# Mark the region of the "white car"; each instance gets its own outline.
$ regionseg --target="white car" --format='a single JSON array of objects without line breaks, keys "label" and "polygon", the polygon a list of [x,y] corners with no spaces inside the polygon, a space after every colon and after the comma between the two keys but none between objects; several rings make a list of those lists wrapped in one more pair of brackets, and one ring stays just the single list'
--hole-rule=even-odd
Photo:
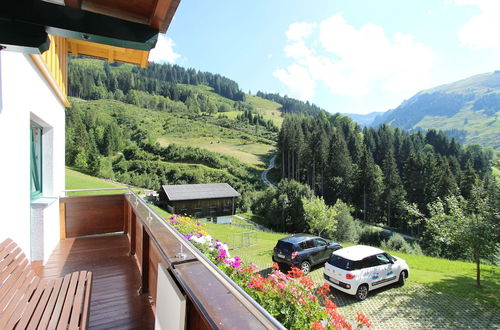
[{"label": "white car", "polygon": [[325,282],[336,289],[355,296],[360,300],[364,300],[368,296],[368,292],[386,285],[397,282],[403,285],[409,274],[409,268],[405,260],[392,256],[380,249],[368,246],[360,245],[356,245],[335,251],[325,265],[324,272]]}]

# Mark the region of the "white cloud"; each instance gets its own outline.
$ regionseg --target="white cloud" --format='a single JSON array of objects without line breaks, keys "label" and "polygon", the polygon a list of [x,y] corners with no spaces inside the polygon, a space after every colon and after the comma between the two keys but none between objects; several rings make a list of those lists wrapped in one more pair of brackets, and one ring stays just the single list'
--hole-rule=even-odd
[{"label": "white cloud", "polygon": [[311,51],[305,44],[302,40],[300,40],[286,46],[285,47],[285,54],[289,57],[295,58],[299,58],[306,57],[311,55]]},{"label": "white cloud", "polygon": [[280,80],[290,88],[292,93],[298,98],[304,101],[311,100],[314,94],[314,90],[316,86],[315,82],[308,71],[304,67],[294,64],[285,69],[278,69],[272,74]]},{"label": "white cloud", "polygon": [[[294,63],[285,69],[279,69],[273,74],[291,89],[292,95],[303,99],[312,100],[317,83],[321,82],[333,93],[350,96],[363,96],[373,92],[387,92],[408,95],[428,86],[430,73],[436,57],[431,50],[408,34],[398,33],[391,37],[387,36],[383,28],[374,24],[366,24],[358,28],[348,24],[341,13],[324,20],[318,24],[309,24],[311,30],[306,33],[287,34],[290,42],[284,49],[287,56],[293,59]],[[311,37],[313,29],[318,26],[319,38]],[[289,33],[295,25],[291,24]],[[303,37],[298,39],[299,35]]]},{"label": "white cloud", "polygon": [[288,40],[297,41],[301,40],[309,36],[311,33],[316,24],[312,23],[302,22],[297,22],[299,23],[294,23],[290,25],[288,30],[286,33]]},{"label": "white cloud", "polygon": [[150,61],[159,63],[164,62],[175,63],[181,56],[180,54],[176,53],[173,49],[175,45],[174,41],[169,37],[163,34],[160,34],[155,48],[150,52],[149,59]]},{"label": "white cloud", "polygon": [[480,12],[479,14],[472,17],[459,29],[458,36],[461,46],[475,48],[500,48],[500,36],[498,32],[500,29],[500,1],[496,0],[456,0],[454,4],[462,6],[475,6],[479,8]]}]

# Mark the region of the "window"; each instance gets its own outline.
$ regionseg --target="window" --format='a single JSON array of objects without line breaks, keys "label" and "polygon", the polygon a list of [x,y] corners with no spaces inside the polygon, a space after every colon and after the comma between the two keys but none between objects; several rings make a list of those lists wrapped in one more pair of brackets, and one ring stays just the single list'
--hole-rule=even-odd
[{"label": "window", "polygon": [[327,242],[321,239],[315,239],[316,247],[321,247],[329,245],[327,243]]},{"label": "window", "polygon": [[366,258],[361,261],[362,268],[367,268],[372,267],[380,265],[379,264],[378,258],[375,256],[371,256]]},{"label": "window", "polygon": [[307,249],[315,247],[314,246],[314,242],[311,238],[310,240],[305,241],[301,243],[300,242],[300,247],[303,249]]},{"label": "window", "polygon": [[330,258],[328,262],[330,264],[333,266],[341,269],[351,271],[349,270],[353,270],[362,269],[363,268],[360,261],[354,261],[347,259],[344,258],[337,255],[333,254]]},{"label": "window", "polygon": [[380,265],[382,265],[390,263],[390,261],[386,255],[384,254],[377,254],[376,256],[378,260]]},{"label": "window", "polygon": [[39,198],[42,194],[42,128],[31,121],[30,134],[31,139],[30,146],[30,161],[31,183],[31,200]]}]

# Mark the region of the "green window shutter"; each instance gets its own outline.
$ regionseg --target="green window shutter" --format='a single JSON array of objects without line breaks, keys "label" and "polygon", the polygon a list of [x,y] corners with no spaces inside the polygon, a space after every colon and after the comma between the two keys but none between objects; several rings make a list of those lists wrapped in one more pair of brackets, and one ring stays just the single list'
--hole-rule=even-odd
[{"label": "green window shutter", "polygon": [[31,200],[39,198],[42,194],[42,128],[37,126],[32,123],[30,129],[30,161],[31,183]]}]

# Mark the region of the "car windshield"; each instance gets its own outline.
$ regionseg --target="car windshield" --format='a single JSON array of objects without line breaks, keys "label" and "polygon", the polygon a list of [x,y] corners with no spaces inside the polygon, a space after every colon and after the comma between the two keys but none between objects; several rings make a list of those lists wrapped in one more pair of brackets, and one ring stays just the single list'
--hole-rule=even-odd
[{"label": "car windshield", "polygon": [[359,269],[360,264],[359,261],[355,261],[349,260],[334,254],[330,258],[328,262],[330,264],[335,267],[345,270],[352,270]]},{"label": "car windshield", "polygon": [[280,250],[283,253],[289,254],[292,253],[293,249],[293,244],[289,243],[290,242],[278,241],[276,248]]}]

